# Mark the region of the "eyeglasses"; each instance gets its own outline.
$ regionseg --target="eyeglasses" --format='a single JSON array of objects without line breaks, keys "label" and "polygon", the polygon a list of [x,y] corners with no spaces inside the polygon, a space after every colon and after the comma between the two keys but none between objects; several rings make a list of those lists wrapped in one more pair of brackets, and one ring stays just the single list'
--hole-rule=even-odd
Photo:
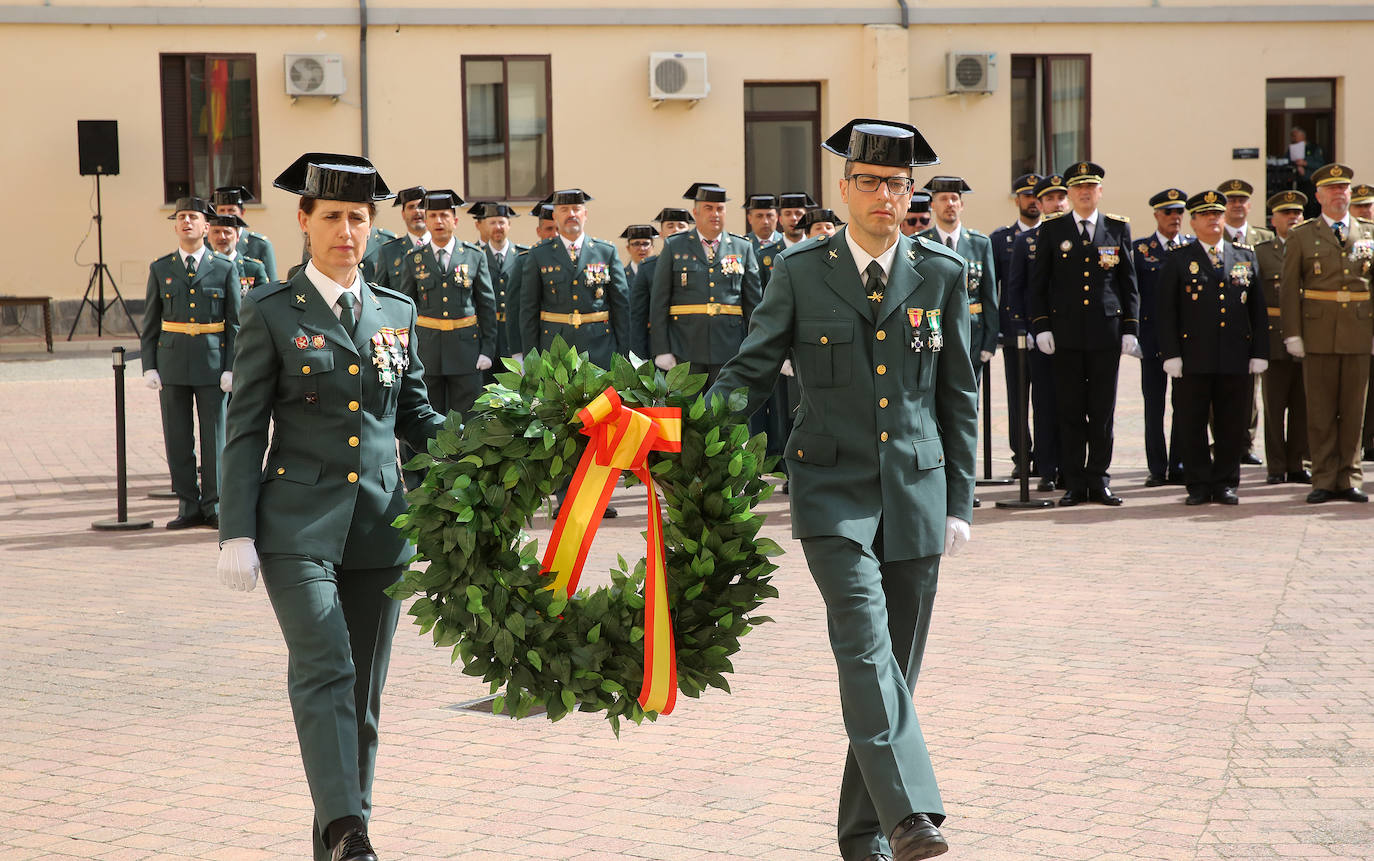
[{"label": "eyeglasses", "polygon": [[652,246],[652,240],[633,240],[628,242],[629,247],[636,248],[648,248]]},{"label": "eyeglasses", "polygon": [[908,193],[914,188],[914,178],[907,176],[894,176],[882,177],[870,174],[852,174],[847,178],[854,182],[857,189],[862,192],[869,193],[876,192],[881,184],[885,183],[889,192],[894,195],[903,195]]}]

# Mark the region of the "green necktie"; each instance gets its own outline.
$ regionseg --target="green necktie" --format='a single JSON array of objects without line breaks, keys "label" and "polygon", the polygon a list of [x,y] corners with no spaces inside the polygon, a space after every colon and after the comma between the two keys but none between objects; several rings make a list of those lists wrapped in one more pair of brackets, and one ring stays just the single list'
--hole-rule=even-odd
[{"label": "green necktie", "polygon": [[340,294],[338,301],[341,308],[340,320],[349,336],[353,337],[356,327],[357,321],[355,313],[357,298],[351,291],[346,290]]},{"label": "green necktie", "polygon": [[188,277],[194,277],[196,270],[196,264],[195,257],[188,255],[186,258],[186,270]]}]

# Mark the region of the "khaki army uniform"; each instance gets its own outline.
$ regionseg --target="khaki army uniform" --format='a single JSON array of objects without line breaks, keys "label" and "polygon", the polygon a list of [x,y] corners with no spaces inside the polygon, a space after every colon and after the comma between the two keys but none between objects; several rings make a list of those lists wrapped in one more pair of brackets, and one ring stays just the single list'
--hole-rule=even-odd
[{"label": "khaki army uniform", "polygon": [[1281,322],[1281,301],[1283,280],[1284,242],[1276,236],[1254,248],[1266,306],[1269,347],[1269,365],[1261,379],[1264,407],[1264,442],[1267,474],[1271,477],[1302,473],[1304,460],[1308,458],[1305,392],[1303,385],[1301,363],[1288,354],[1284,346]]}]

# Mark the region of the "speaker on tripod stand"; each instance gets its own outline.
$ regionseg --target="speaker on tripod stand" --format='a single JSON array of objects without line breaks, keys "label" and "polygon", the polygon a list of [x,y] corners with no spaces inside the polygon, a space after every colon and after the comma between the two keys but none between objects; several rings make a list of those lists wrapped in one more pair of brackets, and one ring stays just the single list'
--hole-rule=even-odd
[{"label": "speaker on tripod stand", "polygon": [[[78,120],[77,127],[80,176],[94,176],[96,192],[96,213],[92,216],[97,230],[97,262],[93,264],[85,293],[75,315],[67,339],[71,340],[86,306],[90,306],[95,317],[98,338],[103,336],[103,317],[107,311],[117,305],[124,311],[132,331],[137,334],[138,328],[103,257],[103,225],[100,177],[119,175],[119,160],[117,120]],[[105,297],[105,283],[107,279],[114,294],[114,300],[107,303]],[[91,294],[94,289],[97,299],[91,300]]]}]

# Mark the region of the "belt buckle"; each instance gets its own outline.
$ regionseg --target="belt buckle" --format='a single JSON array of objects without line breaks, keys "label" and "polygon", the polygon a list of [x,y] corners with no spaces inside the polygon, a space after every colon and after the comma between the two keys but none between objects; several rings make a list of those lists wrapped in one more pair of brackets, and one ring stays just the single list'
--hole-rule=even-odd
[{"label": "belt buckle", "polygon": [[580,310],[575,309],[570,316],[572,325],[575,329],[580,328],[582,321]]},{"label": "belt buckle", "polygon": [[188,335],[197,336],[201,334],[201,324],[197,323],[190,323],[186,325],[189,327],[187,333]]},{"label": "belt buckle", "polygon": [[1351,301],[1351,292],[1347,290],[1338,290],[1336,294],[1337,301],[1344,303]]},{"label": "belt buckle", "polygon": [[716,316],[720,313],[721,303],[715,302],[708,302],[706,305],[706,312],[708,316]]}]

